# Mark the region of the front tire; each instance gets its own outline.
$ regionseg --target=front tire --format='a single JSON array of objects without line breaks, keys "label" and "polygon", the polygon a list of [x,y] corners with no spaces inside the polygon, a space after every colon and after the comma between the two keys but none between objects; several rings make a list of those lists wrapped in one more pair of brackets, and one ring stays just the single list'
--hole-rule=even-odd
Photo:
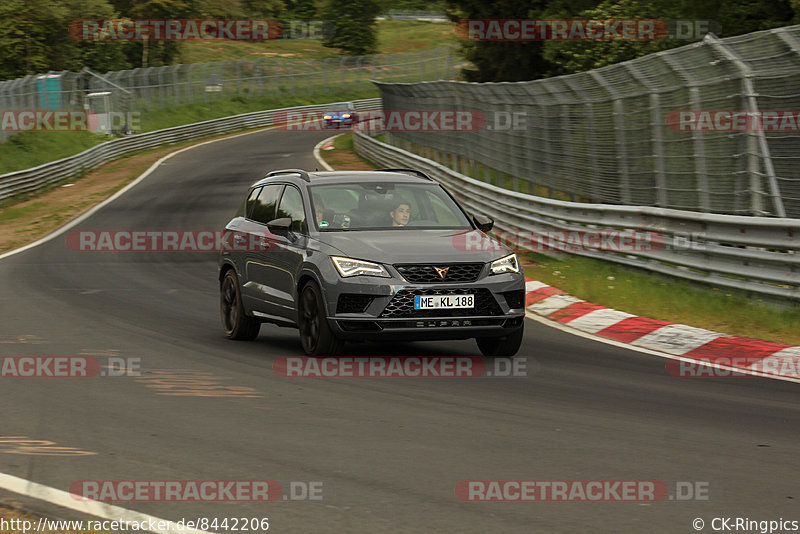
[{"label": "front tire", "polygon": [[311,356],[335,356],[342,350],[344,342],[335,336],[328,323],[321,290],[315,282],[309,281],[304,286],[299,296],[298,317],[298,324],[301,342],[304,352]]},{"label": "front tire", "polygon": [[477,346],[485,358],[513,357],[519,350],[523,339],[524,327],[520,327],[519,329],[505,337],[492,337],[476,338]]},{"label": "front tire", "polygon": [[227,337],[234,340],[253,340],[258,336],[261,324],[257,319],[246,315],[243,306],[237,275],[233,269],[228,269],[220,285],[220,309],[223,326]]}]

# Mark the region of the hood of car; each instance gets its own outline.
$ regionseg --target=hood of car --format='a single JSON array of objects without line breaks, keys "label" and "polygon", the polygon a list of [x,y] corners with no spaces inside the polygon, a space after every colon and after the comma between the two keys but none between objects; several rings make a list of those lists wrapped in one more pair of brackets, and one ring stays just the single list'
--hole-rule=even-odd
[{"label": "hood of car", "polygon": [[476,230],[422,230],[403,229],[399,230],[326,232],[320,234],[318,240],[340,250],[347,257],[387,264],[410,263],[484,263],[498,259],[513,252],[495,240]]}]

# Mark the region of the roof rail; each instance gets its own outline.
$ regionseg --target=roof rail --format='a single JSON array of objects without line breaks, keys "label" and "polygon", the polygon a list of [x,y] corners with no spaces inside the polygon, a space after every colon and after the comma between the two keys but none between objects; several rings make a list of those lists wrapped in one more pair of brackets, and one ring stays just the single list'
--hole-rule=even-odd
[{"label": "roof rail", "polygon": [[383,172],[402,172],[411,173],[415,175],[426,179],[431,181],[435,181],[428,175],[421,171],[416,169],[400,168],[384,168],[382,169],[378,169],[378,171]]},{"label": "roof rail", "polygon": [[269,177],[286,174],[299,174],[306,182],[310,182],[310,177],[307,171],[299,169],[283,169],[279,170],[271,171],[267,173],[266,177]]}]

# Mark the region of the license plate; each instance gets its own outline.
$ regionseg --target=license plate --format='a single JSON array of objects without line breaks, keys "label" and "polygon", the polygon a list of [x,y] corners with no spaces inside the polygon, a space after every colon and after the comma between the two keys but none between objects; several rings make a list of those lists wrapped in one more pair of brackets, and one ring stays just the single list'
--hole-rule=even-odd
[{"label": "license plate", "polygon": [[474,308],[474,295],[470,294],[466,295],[435,295],[431,296],[421,295],[414,296],[414,308],[418,310],[433,309],[447,309],[470,308]]}]

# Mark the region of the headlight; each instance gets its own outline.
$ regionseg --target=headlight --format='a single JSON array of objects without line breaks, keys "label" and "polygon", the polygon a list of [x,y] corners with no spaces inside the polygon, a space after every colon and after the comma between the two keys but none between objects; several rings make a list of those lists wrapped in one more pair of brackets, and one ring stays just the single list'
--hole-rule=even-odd
[{"label": "headlight", "polygon": [[343,114],[342,117],[345,118],[350,118],[350,114]]},{"label": "headlight", "polygon": [[327,120],[328,120],[332,118],[332,116],[327,114],[322,117]]},{"label": "headlight", "polygon": [[492,274],[498,274],[511,272],[516,273],[520,272],[516,254],[512,254],[497,260],[496,260],[491,263],[491,270]]},{"label": "headlight", "polygon": [[391,277],[382,265],[366,261],[342,257],[331,257],[332,261],[342,277],[348,277],[361,275],[383,277]]}]

